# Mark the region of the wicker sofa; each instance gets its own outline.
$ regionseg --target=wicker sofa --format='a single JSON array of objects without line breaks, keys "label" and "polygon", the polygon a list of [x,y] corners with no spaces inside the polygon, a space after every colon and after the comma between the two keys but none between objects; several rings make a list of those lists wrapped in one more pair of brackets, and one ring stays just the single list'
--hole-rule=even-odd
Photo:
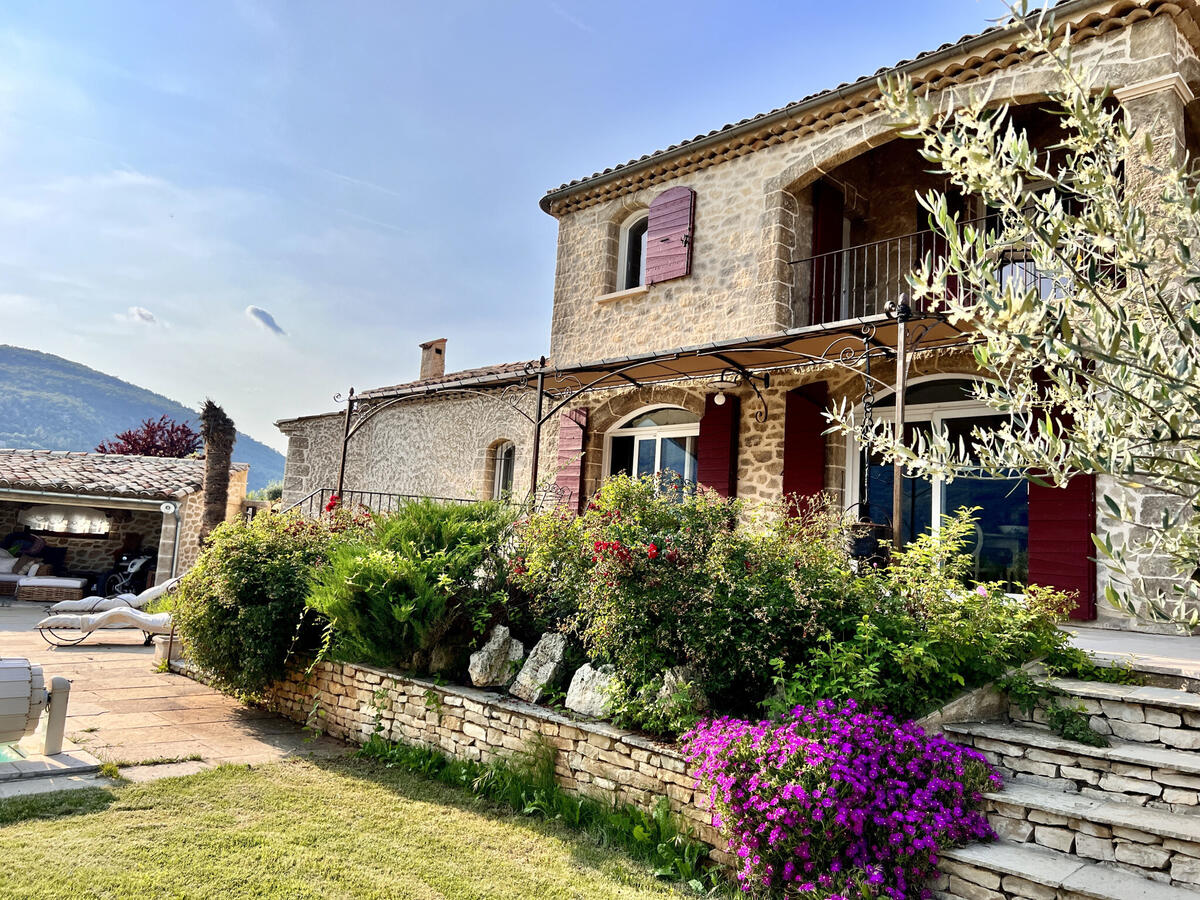
[{"label": "wicker sofa", "polygon": [[16,585],[16,600],[55,603],[67,600],[77,600],[83,597],[89,579],[82,578],[47,575],[35,575],[21,578]]}]

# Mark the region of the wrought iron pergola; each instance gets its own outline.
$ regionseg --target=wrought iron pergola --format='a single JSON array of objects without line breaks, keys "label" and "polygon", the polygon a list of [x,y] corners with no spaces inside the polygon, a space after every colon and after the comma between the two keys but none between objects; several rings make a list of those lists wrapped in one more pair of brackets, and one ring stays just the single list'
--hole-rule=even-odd
[{"label": "wrought iron pergola", "polygon": [[[436,396],[482,396],[502,402],[530,423],[532,434],[530,497],[537,492],[542,428],[581,395],[595,391],[694,381],[742,382],[752,390],[757,401],[755,421],[766,422],[770,404],[762,389],[769,387],[772,372],[833,365],[864,379],[864,429],[871,427],[876,390],[895,390],[894,433],[903,434],[905,422],[904,397],[912,359],[917,355],[969,343],[971,334],[942,317],[913,311],[904,297],[884,314],[826,324],[811,325],[759,337],[740,338],[566,366],[551,365],[545,357],[514,370],[468,375],[429,384],[418,383],[356,394],[352,387],[345,396],[343,431],[336,492],[343,493],[348,450],[352,437],[378,414],[405,401]],[[901,522],[903,466],[897,461],[893,481],[892,522]],[[886,382],[871,373],[876,360],[896,360],[894,382]],[[859,509],[866,513],[866,481],[861,480]],[[892,543],[899,548],[901,530],[893,527]]]}]

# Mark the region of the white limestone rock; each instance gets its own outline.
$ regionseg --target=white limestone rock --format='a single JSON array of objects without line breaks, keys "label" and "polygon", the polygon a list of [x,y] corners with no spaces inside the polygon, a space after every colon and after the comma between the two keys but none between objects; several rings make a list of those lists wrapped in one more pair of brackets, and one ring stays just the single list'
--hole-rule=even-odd
[{"label": "white limestone rock", "polygon": [[513,695],[532,703],[537,703],[552,688],[556,687],[564,673],[564,657],[567,646],[566,638],[561,633],[546,633],[539,640],[530,653],[510,690]]},{"label": "white limestone rock", "polygon": [[586,663],[576,671],[569,685],[566,698],[566,707],[574,712],[588,717],[607,718],[611,711],[611,689],[615,681],[615,671],[611,665],[596,667]]},{"label": "white limestone rock", "polygon": [[473,684],[480,687],[500,686],[505,687],[512,683],[519,668],[519,664],[524,657],[523,644],[510,636],[508,627],[498,625],[493,630],[486,644],[470,656],[468,672]]}]

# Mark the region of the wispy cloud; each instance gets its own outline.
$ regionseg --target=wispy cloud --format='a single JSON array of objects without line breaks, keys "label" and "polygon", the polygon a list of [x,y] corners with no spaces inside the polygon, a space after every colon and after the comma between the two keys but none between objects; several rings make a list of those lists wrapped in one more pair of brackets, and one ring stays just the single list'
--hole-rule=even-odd
[{"label": "wispy cloud", "polygon": [[125,315],[120,318],[138,324],[157,326],[160,322],[154,313],[144,307],[138,306],[131,306]]},{"label": "wispy cloud", "polygon": [[594,33],[595,29],[552,0],[548,5],[551,10],[557,15],[578,29],[588,33]]},{"label": "wispy cloud", "polygon": [[248,305],[245,311],[246,316],[253,320],[257,325],[270,332],[279,336],[285,336],[286,332],[276,321],[272,314],[266,310],[254,305]]}]

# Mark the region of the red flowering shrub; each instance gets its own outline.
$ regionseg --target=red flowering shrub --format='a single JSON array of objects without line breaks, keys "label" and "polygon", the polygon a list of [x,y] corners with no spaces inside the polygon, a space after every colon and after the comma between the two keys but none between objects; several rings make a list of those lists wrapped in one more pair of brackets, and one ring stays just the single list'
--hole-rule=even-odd
[{"label": "red flowering shrub", "polygon": [[[750,710],[770,690],[772,658],[795,659],[818,611],[848,595],[849,572],[843,556],[829,549],[838,542],[828,520],[815,513],[782,527],[752,528],[741,525],[745,506],[707,491],[664,490],[651,479],[620,477],[608,480],[579,517],[557,510],[535,515],[518,525],[509,583],[525,594],[536,618],[578,636],[591,659],[614,664],[623,690],[616,707],[628,723],[669,733],[689,726],[694,718],[656,715],[653,709],[663,670],[684,665],[698,674],[700,687],[723,708]],[[811,600],[809,586],[818,585],[819,602]]]},{"label": "red flowering shrub", "polygon": [[743,890],[786,889],[789,896],[851,900],[884,896],[899,900],[931,896],[927,886],[942,849],[994,836],[981,810],[981,791],[1000,788],[1001,782],[977,751],[959,747],[940,736],[929,736],[913,722],[902,723],[884,714],[862,712],[853,701],[840,705],[825,700],[812,708],[797,707],[782,719],[753,723],[725,717],[700,724],[684,738],[685,755],[695,766],[698,786],[708,789],[714,809],[713,824],[729,838],[728,848],[737,858],[737,878]]}]

